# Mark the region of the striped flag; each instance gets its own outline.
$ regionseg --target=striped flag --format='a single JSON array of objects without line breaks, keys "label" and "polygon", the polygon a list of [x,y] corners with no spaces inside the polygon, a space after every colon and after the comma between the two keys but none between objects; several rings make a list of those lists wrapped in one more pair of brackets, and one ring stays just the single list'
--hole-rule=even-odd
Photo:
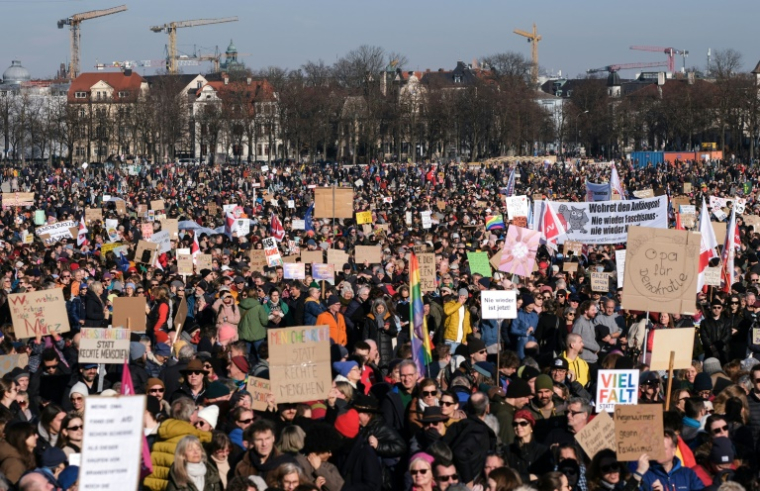
[{"label": "striped flag", "polygon": [[723,251],[723,278],[725,283],[723,291],[727,293],[731,293],[731,288],[735,281],[734,262],[736,250],[741,248],[740,239],[736,222],[735,211],[733,207],[730,218],[726,231],[726,236]]},{"label": "striped flag", "polygon": [[698,268],[697,293],[703,290],[705,279],[705,270],[709,265],[710,259],[718,256],[716,249],[718,245],[710,219],[710,214],[704,198],[700,214],[700,224],[699,229],[701,237],[700,254]]},{"label": "striped flag", "polygon": [[270,235],[276,239],[279,243],[283,240],[285,236],[285,232],[284,228],[282,224],[276,215],[276,214],[272,213],[270,221]]},{"label": "striped flag", "polygon": [[416,255],[412,252],[409,264],[410,292],[410,337],[412,345],[412,353],[413,359],[418,369],[419,374],[427,373],[426,367],[432,362],[432,347],[425,319],[421,290],[421,278],[419,264]]},{"label": "striped flag", "polygon": [[515,193],[515,168],[513,168],[510,175],[507,185],[506,190],[506,197],[510,197],[514,195]]},{"label": "striped flag", "polygon": [[77,246],[81,248],[83,246],[89,245],[89,240],[87,239],[88,227],[87,229],[84,219],[83,215],[79,222],[77,241]]},{"label": "striped flag", "polygon": [[487,230],[501,229],[505,228],[505,224],[503,218],[501,214],[497,215],[492,215],[486,216],[486,222],[485,220]]}]

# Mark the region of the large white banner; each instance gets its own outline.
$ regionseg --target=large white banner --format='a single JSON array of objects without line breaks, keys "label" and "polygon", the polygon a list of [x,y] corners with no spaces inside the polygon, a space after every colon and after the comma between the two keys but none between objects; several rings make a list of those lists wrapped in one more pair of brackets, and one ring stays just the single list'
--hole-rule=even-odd
[{"label": "large white banner", "polygon": [[580,203],[539,201],[534,203],[534,229],[540,230],[540,222],[539,218],[543,216],[543,207],[547,204],[553,208],[566,230],[565,240],[576,241],[585,244],[612,244],[627,243],[628,227],[632,225],[668,229],[667,209],[668,204],[666,195],[653,198],[625,201],[581,202]]}]

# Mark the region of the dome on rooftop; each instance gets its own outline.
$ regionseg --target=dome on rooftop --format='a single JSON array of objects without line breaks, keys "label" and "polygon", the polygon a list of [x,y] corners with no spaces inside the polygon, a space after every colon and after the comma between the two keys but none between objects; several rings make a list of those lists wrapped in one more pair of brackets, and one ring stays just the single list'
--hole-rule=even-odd
[{"label": "dome on rooftop", "polygon": [[226,51],[226,53],[236,53],[237,51],[237,49],[233,43],[232,39]]},{"label": "dome on rooftop", "polygon": [[31,76],[28,70],[24,68],[19,60],[13,60],[11,65],[3,74],[3,84],[21,84],[22,82],[26,82],[30,80]]}]

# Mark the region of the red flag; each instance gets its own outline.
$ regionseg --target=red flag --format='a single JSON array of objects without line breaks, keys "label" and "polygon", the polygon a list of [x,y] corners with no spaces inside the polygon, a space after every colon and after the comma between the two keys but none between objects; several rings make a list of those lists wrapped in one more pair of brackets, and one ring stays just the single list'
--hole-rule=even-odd
[{"label": "red flag", "polygon": [[273,212],[270,222],[270,235],[275,238],[279,243],[283,240],[285,236],[285,232],[284,228],[282,224],[276,215]]},{"label": "red flag", "polygon": [[680,213],[677,213],[675,214],[676,218],[675,229],[678,230],[685,230],[684,226],[682,224],[681,220]]},{"label": "red flag", "polygon": [[547,247],[552,250],[557,250],[557,239],[561,236],[565,235],[566,232],[556,213],[552,208],[548,202],[544,202],[544,211],[541,223],[541,231],[544,237]]}]

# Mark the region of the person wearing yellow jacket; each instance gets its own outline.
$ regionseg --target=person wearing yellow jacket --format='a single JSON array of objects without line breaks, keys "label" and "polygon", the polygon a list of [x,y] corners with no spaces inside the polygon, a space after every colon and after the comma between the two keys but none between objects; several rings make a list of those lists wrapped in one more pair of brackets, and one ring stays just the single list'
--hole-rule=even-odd
[{"label": "person wearing yellow jacket", "polygon": [[472,333],[469,310],[465,305],[468,298],[468,291],[463,288],[458,291],[458,297],[452,299],[444,303],[443,309],[445,317],[444,324],[444,339],[445,343],[451,346],[452,354],[460,344],[467,344],[467,336]]},{"label": "person wearing yellow jacket", "polygon": [[151,449],[151,460],[153,467],[153,473],[147,476],[144,481],[144,487],[152,491],[163,491],[167,489],[170,469],[174,461],[174,455],[177,445],[185,436],[192,435],[198,437],[202,444],[210,443],[212,436],[211,432],[196,429],[191,421],[195,410],[195,405],[192,400],[182,397],[173,402],[171,408],[172,418],[162,422],[158,430],[158,438]]}]

